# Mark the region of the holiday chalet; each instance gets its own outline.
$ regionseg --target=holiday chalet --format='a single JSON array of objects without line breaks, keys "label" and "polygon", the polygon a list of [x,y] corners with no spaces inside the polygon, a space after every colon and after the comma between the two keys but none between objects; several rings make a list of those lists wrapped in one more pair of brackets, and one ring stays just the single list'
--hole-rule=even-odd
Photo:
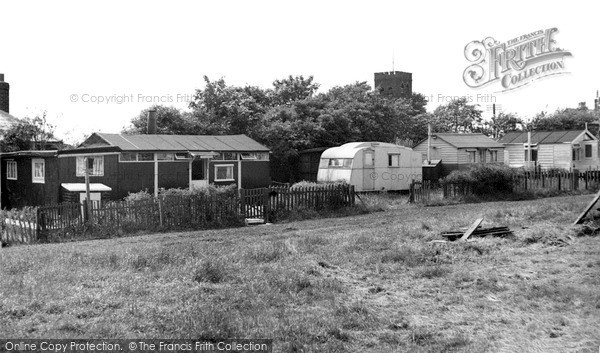
[{"label": "holiday chalet", "polygon": [[115,200],[125,197],[128,193],[146,190],[152,194],[161,188],[192,188],[210,184],[219,185],[235,184],[240,188],[255,188],[268,186],[270,182],[269,149],[245,135],[208,136],[204,135],[160,135],[154,134],[134,135],[94,133],[76,149],[54,152],[36,152],[24,151],[2,155],[2,187],[9,195],[3,195],[2,207],[34,206],[65,201],[79,202],[85,198],[85,171],[86,159],[91,160],[90,188],[92,200],[105,199]]}]

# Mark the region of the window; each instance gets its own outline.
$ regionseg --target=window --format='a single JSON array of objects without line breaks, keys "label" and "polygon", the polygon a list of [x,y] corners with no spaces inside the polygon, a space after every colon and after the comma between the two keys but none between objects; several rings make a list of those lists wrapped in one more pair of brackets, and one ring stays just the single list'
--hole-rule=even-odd
[{"label": "window", "polygon": [[257,157],[258,160],[262,160],[267,161],[269,160],[269,152],[259,152],[261,153],[256,153]]},{"label": "window", "polygon": [[241,153],[241,159],[246,160],[256,160],[257,158],[257,154],[255,153]]},{"label": "window", "polygon": [[189,159],[190,157],[188,153],[184,152],[185,153],[175,153],[175,159],[178,160],[182,160]]},{"label": "window", "polygon": [[237,153],[227,152],[225,152],[221,155],[223,156],[223,160],[237,160]]},{"label": "window", "polygon": [[586,145],[585,146],[585,158],[592,158],[592,145],[588,145],[590,144]]},{"label": "window", "polygon": [[35,183],[44,183],[45,181],[45,160],[43,159],[32,159],[32,182]]},{"label": "window", "polygon": [[229,164],[227,165],[215,165],[215,181],[232,181],[234,180],[233,175],[233,164]]},{"label": "window", "polygon": [[[90,156],[89,159],[93,159],[93,167],[90,173],[90,176],[104,176],[104,156]],[[80,177],[85,176],[85,161],[86,157],[82,156],[76,158],[76,176]]]},{"label": "window", "polygon": [[157,160],[162,161],[173,161],[174,159],[174,154],[172,153],[157,153],[156,156],[157,156]]},{"label": "window", "polygon": [[154,153],[153,153],[149,152],[151,153],[138,153],[137,155],[138,161],[153,161],[154,159]]},{"label": "window", "polygon": [[349,168],[351,167],[352,163],[352,159],[348,158],[337,158],[333,159],[329,159],[329,167]]},{"label": "window", "polygon": [[372,151],[366,151],[364,154],[364,167],[373,167],[374,165],[374,152]]},{"label": "window", "polygon": [[[531,161],[536,162],[537,162],[538,158],[538,152],[537,148],[535,149],[531,149]],[[527,149],[526,148],[524,153],[525,153],[524,159],[527,163],[529,160],[529,154],[528,156],[529,150]]]},{"label": "window", "polygon": [[476,161],[476,151],[474,150],[467,150],[468,159],[468,163],[475,163]]},{"label": "window", "polygon": [[7,161],[7,179],[12,180],[17,180],[17,162],[15,161]]},{"label": "window", "polygon": [[579,161],[580,159],[580,153],[581,149],[579,148],[573,148],[572,153],[572,160],[575,161]]},{"label": "window", "polygon": [[391,167],[399,167],[400,165],[400,154],[389,154],[388,157],[388,166]]},{"label": "window", "polygon": [[493,162],[498,162],[498,151],[496,150],[490,150],[490,162],[495,163]]},{"label": "window", "polygon": [[127,152],[122,152],[119,156],[119,161],[123,162],[136,161],[137,161],[137,153]]}]

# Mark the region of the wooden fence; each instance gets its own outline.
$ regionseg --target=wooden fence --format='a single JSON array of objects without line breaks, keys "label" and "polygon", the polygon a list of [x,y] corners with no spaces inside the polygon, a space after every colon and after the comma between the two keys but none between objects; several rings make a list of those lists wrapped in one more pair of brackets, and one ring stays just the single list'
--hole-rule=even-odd
[{"label": "wooden fence", "polygon": [[427,203],[433,201],[465,196],[473,193],[473,185],[469,183],[440,183],[436,181],[426,180],[422,181],[413,181],[409,187],[409,203]]},{"label": "wooden fence", "polygon": [[20,210],[0,210],[0,215],[2,224],[2,231],[0,235],[0,241],[4,243],[13,243],[17,242],[24,243],[36,242],[37,238],[38,221],[36,208],[27,207]]},{"label": "wooden fence", "polygon": [[[589,190],[598,190],[600,187],[600,171],[596,170],[589,170],[584,172],[548,171],[543,171],[527,172],[513,176],[513,192],[519,192],[543,190],[566,191]],[[409,192],[409,202],[420,203],[425,203],[437,200],[461,197],[473,194],[475,184],[471,183],[446,183],[426,180],[424,181],[415,181],[411,184]]]},{"label": "wooden fence", "polygon": [[261,220],[265,223],[276,211],[279,215],[301,209],[312,209],[316,210],[333,209],[354,205],[354,187],[346,185],[325,185],[321,186],[297,188],[282,187],[242,190],[234,194],[170,196],[134,201],[111,201],[91,204],[89,210],[84,204],[69,203],[10,211],[0,211],[2,228],[2,241],[9,243],[15,242],[26,243],[60,240],[66,237],[76,238],[90,234],[119,234],[145,230],[202,229],[223,226],[235,226],[244,224],[244,220],[249,218]]}]

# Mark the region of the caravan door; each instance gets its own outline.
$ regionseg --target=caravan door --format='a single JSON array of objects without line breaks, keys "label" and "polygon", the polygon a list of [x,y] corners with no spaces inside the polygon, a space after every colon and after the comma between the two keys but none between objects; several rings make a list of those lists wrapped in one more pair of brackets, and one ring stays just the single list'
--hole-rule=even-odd
[{"label": "caravan door", "polygon": [[363,170],[362,168],[363,174],[363,190],[375,190],[375,180],[377,179],[377,175],[375,173],[375,155],[374,150],[367,149],[363,151]]}]

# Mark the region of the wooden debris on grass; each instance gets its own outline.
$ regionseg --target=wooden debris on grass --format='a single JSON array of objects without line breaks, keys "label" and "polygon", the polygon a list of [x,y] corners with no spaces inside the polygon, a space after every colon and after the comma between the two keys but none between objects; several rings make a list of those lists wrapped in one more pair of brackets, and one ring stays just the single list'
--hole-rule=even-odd
[{"label": "wooden debris on grass", "polygon": [[469,237],[480,225],[483,221],[483,218],[480,218],[476,220],[475,221],[469,228],[462,236],[460,239],[461,240],[466,241]]},{"label": "wooden debris on grass", "polygon": [[594,198],[588,205],[585,209],[578,217],[573,224],[574,225],[576,225],[582,223],[587,214],[600,199],[600,191],[599,191]]},{"label": "wooden debris on grass", "polygon": [[[503,237],[510,237],[515,235],[508,227],[497,227],[483,228],[479,227],[473,231],[471,235],[474,237],[484,237],[488,236]],[[466,234],[461,231],[446,231],[441,233],[441,236],[449,240],[450,241],[454,241],[462,237]]]}]

